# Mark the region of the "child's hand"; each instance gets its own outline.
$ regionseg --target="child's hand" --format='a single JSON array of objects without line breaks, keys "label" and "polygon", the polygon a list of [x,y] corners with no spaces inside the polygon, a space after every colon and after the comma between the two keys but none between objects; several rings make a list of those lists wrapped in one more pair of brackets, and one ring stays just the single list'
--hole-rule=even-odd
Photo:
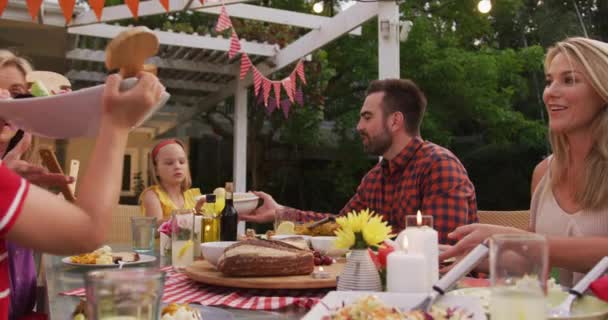
[{"label": "child's hand", "polygon": [[140,72],[137,77],[139,79],[136,85],[132,88],[126,91],[120,92],[119,88],[122,77],[117,74],[110,75],[107,79],[103,99],[104,111],[104,115],[109,117],[113,126],[120,128],[129,129],[136,125],[146,114],[148,111],[158,103],[165,88],[154,75],[146,72]]}]

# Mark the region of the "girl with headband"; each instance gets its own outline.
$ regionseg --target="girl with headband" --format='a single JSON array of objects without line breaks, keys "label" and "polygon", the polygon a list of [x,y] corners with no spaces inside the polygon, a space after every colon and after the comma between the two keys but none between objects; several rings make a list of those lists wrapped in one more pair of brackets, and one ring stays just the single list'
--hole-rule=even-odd
[{"label": "girl with headband", "polygon": [[151,153],[150,166],[155,184],[143,191],[140,200],[142,211],[145,216],[156,217],[159,224],[169,219],[173,210],[180,209],[194,209],[198,212],[205,201],[203,196],[198,202],[193,199],[201,194],[199,188],[191,188],[192,183],[187,156],[182,142],[176,139],[168,139],[160,142],[154,147]]}]

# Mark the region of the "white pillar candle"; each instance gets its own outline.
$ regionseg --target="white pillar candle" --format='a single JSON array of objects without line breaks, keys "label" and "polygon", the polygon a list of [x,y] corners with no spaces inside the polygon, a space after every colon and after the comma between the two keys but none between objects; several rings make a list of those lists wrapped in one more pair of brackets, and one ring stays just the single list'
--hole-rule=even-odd
[{"label": "white pillar candle", "polygon": [[[415,223],[408,224],[406,228],[402,233],[403,237],[407,237],[409,245],[409,250],[410,252],[422,254],[425,258],[427,265],[428,275],[428,280],[431,286],[437,282],[439,278],[439,262],[438,258],[439,254],[438,243],[438,233],[432,227],[432,216],[422,216],[418,210]],[[422,223],[423,220],[430,221],[430,226]],[[413,218],[411,215],[406,218]]]},{"label": "white pillar candle", "polygon": [[428,271],[426,268],[427,265],[425,259],[421,254],[413,253],[398,249],[387,256],[387,291],[392,292],[419,293],[425,293],[429,291],[430,285],[428,282]]}]

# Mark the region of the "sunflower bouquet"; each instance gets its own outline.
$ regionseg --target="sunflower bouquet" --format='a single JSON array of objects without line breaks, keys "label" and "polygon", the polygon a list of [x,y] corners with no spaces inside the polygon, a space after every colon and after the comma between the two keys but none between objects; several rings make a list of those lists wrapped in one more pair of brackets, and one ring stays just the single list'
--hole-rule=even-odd
[{"label": "sunflower bouquet", "polygon": [[366,209],[358,212],[353,211],[342,217],[337,218],[336,222],[339,226],[335,233],[337,237],[335,244],[337,248],[346,249],[366,249],[372,247],[377,247],[384,242],[385,239],[392,236],[391,232],[392,230],[390,226],[372,211]]}]

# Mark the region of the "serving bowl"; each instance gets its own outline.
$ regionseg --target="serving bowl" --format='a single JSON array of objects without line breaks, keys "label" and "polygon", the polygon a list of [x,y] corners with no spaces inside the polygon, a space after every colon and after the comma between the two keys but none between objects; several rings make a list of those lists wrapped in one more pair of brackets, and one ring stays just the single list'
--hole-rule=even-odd
[{"label": "serving bowl", "polygon": [[334,257],[338,257],[342,256],[348,252],[348,249],[344,249],[336,248],[335,241],[337,237],[333,236],[319,236],[315,237],[311,237],[309,240],[314,250],[319,252],[320,254],[329,256]]},{"label": "serving bowl", "polygon": [[201,244],[201,249],[204,259],[213,265],[216,266],[220,257],[223,253],[226,248],[233,244],[237,243],[237,241],[217,241],[215,242],[207,242]]}]

